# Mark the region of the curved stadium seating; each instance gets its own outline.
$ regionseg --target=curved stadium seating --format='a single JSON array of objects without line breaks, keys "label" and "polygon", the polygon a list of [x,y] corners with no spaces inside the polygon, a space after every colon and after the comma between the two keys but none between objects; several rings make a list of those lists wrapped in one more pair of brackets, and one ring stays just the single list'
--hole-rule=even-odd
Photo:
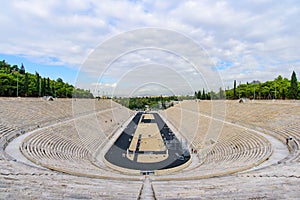
[{"label": "curved stadium seating", "polygon": [[[180,172],[161,176],[150,176],[150,180],[142,182],[144,176],[133,176],[116,172],[103,165],[94,162],[95,154],[111,138],[113,133],[134,113],[110,100],[73,100],[57,99],[52,102],[39,99],[24,99],[0,98],[0,141],[1,147],[0,168],[0,191],[1,197],[6,199],[23,198],[44,198],[51,199],[72,198],[135,199],[140,198],[146,183],[150,185],[156,199],[200,198],[233,198],[237,199],[254,198],[296,198],[300,195],[297,187],[300,183],[299,169],[300,107],[299,102],[279,101],[262,101],[248,102],[241,104],[235,101],[217,101],[213,103],[209,101],[185,101],[161,113],[174,127],[186,137],[194,148],[199,150],[197,156],[199,163],[195,163]],[[287,136],[294,138],[288,143],[289,154],[283,159],[269,166],[259,169],[254,167],[271,156],[273,147],[268,140],[256,131],[271,135],[285,144]],[[42,167],[35,167],[10,158],[5,151],[6,145],[13,139],[32,130],[35,132],[25,138],[20,148],[23,154],[29,159]],[[208,145],[204,142],[211,130],[212,126],[221,127],[219,138]]]}]

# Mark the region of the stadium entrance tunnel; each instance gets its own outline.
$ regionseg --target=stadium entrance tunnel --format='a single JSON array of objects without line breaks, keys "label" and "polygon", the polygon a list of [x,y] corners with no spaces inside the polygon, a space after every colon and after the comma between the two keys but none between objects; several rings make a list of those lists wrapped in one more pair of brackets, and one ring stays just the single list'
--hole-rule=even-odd
[{"label": "stadium entrance tunnel", "polygon": [[124,172],[138,174],[157,174],[155,175],[178,171],[188,166],[191,161],[191,156],[187,147],[184,146],[182,140],[178,138],[162,119],[158,113],[152,113],[138,112],[107,152],[104,157],[107,165],[112,168],[119,171]]}]

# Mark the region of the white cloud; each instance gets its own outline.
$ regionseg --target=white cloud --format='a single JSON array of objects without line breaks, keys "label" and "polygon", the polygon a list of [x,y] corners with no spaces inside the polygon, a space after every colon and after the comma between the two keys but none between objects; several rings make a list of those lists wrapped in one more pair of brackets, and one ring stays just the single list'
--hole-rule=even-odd
[{"label": "white cloud", "polygon": [[[275,78],[279,74],[289,77],[293,69],[300,75],[299,57],[300,53],[300,6],[298,1],[253,1],[248,0],[244,1],[163,1],[157,0],[127,1],[67,0],[63,1],[59,0],[46,1],[32,0],[14,0],[1,2],[0,15],[1,36],[0,41],[0,53],[13,55],[20,54],[38,63],[54,65],[64,65],[79,68],[90,52],[107,39],[126,31],[138,28],[149,27],[167,28],[184,34],[192,39],[206,50],[214,63],[221,61],[234,63],[230,67],[220,70],[224,82],[229,83],[236,79],[243,81],[250,81],[254,79],[267,80]],[[120,71],[116,65],[115,72]],[[145,54],[141,58],[146,59]]]}]

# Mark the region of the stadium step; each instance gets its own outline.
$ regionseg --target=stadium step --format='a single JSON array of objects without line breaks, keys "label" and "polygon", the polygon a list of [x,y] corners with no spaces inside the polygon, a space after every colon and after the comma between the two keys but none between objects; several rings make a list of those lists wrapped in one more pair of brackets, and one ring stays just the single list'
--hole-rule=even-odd
[{"label": "stadium step", "polygon": [[137,199],[142,200],[154,200],[156,199],[154,193],[151,181],[150,182],[149,176],[145,176],[144,182],[140,192],[139,198]]}]

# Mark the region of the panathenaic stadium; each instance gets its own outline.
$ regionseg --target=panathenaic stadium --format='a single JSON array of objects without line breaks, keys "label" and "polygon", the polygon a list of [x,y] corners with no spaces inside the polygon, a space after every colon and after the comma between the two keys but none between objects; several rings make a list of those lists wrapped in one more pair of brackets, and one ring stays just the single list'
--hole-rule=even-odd
[{"label": "panathenaic stadium", "polygon": [[145,113],[130,110],[110,100],[78,99],[57,99],[50,101],[34,98],[0,98],[0,199],[300,199],[300,154],[299,150],[300,136],[300,101],[251,101],[243,103],[236,101],[183,101],[163,111]]}]

